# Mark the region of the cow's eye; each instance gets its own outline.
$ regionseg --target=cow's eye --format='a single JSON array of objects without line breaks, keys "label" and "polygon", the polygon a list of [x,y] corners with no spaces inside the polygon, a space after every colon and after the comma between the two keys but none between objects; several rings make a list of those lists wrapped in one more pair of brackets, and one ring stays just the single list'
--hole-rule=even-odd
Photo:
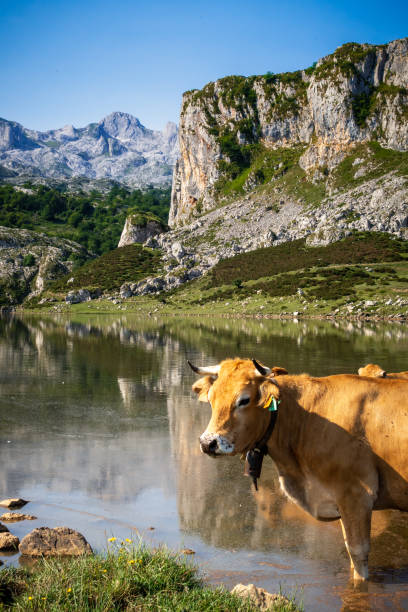
[{"label": "cow's eye", "polygon": [[244,397],[239,400],[237,404],[240,408],[241,407],[248,405],[250,401],[250,398],[248,397]]}]

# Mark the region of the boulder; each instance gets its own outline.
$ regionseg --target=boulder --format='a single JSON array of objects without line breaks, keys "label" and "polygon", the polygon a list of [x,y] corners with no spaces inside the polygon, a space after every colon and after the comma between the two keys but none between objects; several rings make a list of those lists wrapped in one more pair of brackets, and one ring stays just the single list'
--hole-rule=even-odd
[{"label": "boulder", "polygon": [[173,257],[179,261],[181,261],[182,260],[186,253],[186,252],[183,246],[180,242],[174,242],[171,247],[171,252]]},{"label": "boulder", "polygon": [[[8,513],[4,513],[4,514],[0,516],[0,520],[2,520],[6,522],[16,522],[26,520],[35,520],[38,518],[36,517],[31,515],[20,513],[14,512],[10,512]],[[1,523],[0,526],[1,527]],[[1,528],[0,529],[1,532]]]},{"label": "boulder", "polygon": [[79,291],[75,291],[73,290],[69,292],[65,298],[65,302],[70,304],[81,303],[86,301],[90,301],[92,299],[91,296],[90,292],[86,289],[80,289]]},{"label": "boulder", "polygon": [[68,527],[59,527],[53,528],[41,527],[34,530],[25,536],[20,543],[19,550],[22,555],[34,557],[49,556],[77,556],[89,554],[93,552],[91,547],[82,534]]},{"label": "boulder", "polygon": [[28,503],[28,502],[20,498],[10,498],[0,501],[0,506],[3,506],[9,508],[19,508],[23,506]]},{"label": "boulder", "polygon": [[149,277],[139,282],[129,286],[134,295],[142,295],[159,292],[166,288],[166,280],[162,277]]},{"label": "boulder", "polygon": [[0,524],[0,533],[5,533],[9,532],[9,530],[6,526],[1,523]]},{"label": "boulder", "polygon": [[126,299],[130,297],[132,297],[133,293],[128,284],[126,283],[120,287],[120,296],[122,299]]},{"label": "boulder", "polygon": [[287,605],[289,601],[287,598],[279,594],[272,594],[261,588],[255,587],[254,584],[245,585],[241,584],[237,584],[232,590],[231,593],[243,598],[244,599],[249,599],[253,605],[264,611],[275,609],[275,607]]},{"label": "boulder", "polygon": [[17,550],[19,545],[19,538],[9,532],[2,532],[0,535],[0,551],[10,551]]}]

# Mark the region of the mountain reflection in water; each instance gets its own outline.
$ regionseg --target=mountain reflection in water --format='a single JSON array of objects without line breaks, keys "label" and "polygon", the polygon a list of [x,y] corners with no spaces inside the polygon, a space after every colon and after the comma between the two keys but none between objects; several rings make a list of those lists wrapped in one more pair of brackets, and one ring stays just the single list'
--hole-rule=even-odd
[{"label": "mountain reflection in water", "polygon": [[[36,526],[66,524],[81,531],[96,549],[103,549],[110,534],[122,537],[140,533],[150,542],[163,542],[174,548],[191,547],[210,579],[232,585],[238,581],[253,582],[270,590],[298,590],[307,610],[408,609],[408,517],[396,511],[374,512],[370,566],[372,580],[358,591],[348,588],[348,560],[338,523],[318,523],[281,495],[273,463],[266,459],[257,494],[252,489],[238,457],[213,460],[200,452],[198,438],[208,423],[210,406],[195,401],[190,390],[194,377],[186,364],[187,358],[198,364],[208,365],[233,356],[255,357],[268,365],[282,365],[292,372],[307,371],[316,375],[356,371],[360,366],[373,361],[392,371],[408,369],[406,348],[408,331],[405,325],[351,322],[206,319],[191,318],[145,319],[129,316],[101,316],[71,319],[27,316],[0,319],[0,490],[3,497],[18,495],[33,500],[27,508],[39,521],[13,524],[11,531],[20,537]],[[9,564],[18,562],[18,556],[0,558]]]}]

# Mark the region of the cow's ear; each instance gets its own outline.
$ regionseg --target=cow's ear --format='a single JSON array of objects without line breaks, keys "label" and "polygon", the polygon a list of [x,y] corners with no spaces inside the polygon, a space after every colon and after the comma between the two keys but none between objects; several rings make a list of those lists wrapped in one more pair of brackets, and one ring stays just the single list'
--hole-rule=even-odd
[{"label": "cow's ear", "polygon": [[387,373],[386,371],[382,371],[381,376],[382,377],[386,378],[387,377]]},{"label": "cow's ear", "polygon": [[198,395],[198,400],[202,402],[209,402],[208,397],[208,393],[215,379],[211,376],[206,376],[196,381],[192,386],[192,390]]},{"label": "cow's ear", "polygon": [[280,395],[280,390],[278,385],[276,381],[272,379],[266,380],[261,384],[259,388],[260,396],[258,404],[261,407],[263,407],[268,404],[268,403],[271,398],[271,396],[277,400],[279,399]]},{"label": "cow's ear", "polygon": [[272,373],[272,376],[288,375],[288,372],[285,368],[277,366],[276,366],[271,369]]}]

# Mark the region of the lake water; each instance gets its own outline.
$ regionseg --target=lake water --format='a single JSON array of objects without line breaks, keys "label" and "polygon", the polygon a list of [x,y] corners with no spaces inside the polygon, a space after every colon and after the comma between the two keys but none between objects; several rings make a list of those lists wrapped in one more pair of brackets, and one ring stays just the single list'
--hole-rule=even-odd
[{"label": "lake water", "polygon": [[[294,592],[307,610],[408,610],[408,515],[393,511],[374,513],[369,583],[355,591],[349,583],[349,564],[338,523],[317,523],[280,494],[272,462],[266,458],[258,492],[254,492],[238,457],[214,460],[200,453],[198,438],[209,421],[209,407],[192,397],[191,386],[195,378],[187,365],[187,359],[201,365],[210,365],[230,356],[252,356],[269,365],[285,366],[290,372],[308,372],[318,375],[355,371],[367,362],[377,362],[390,371],[408,369],[408,327],[398,324],[344,322],[170,318],[164,320],[126,316],[85,316],[74,319],[29,317],[0,318],[0,497],[20,496],[31,501],[23,510],[38,517],[37,521],[9,524],[10,530],[21,538],[36,526],[66,525],[82,532],[96,551],[105,551],[108,537],[143,539],[149,544],[163,543],[174,549],[192,548],[196,553],[194,558],[210,582],[233,586],[236,582],[253,583],[270,591]],[[19,564],[18,554],[0,557],[7,564]]]}]

